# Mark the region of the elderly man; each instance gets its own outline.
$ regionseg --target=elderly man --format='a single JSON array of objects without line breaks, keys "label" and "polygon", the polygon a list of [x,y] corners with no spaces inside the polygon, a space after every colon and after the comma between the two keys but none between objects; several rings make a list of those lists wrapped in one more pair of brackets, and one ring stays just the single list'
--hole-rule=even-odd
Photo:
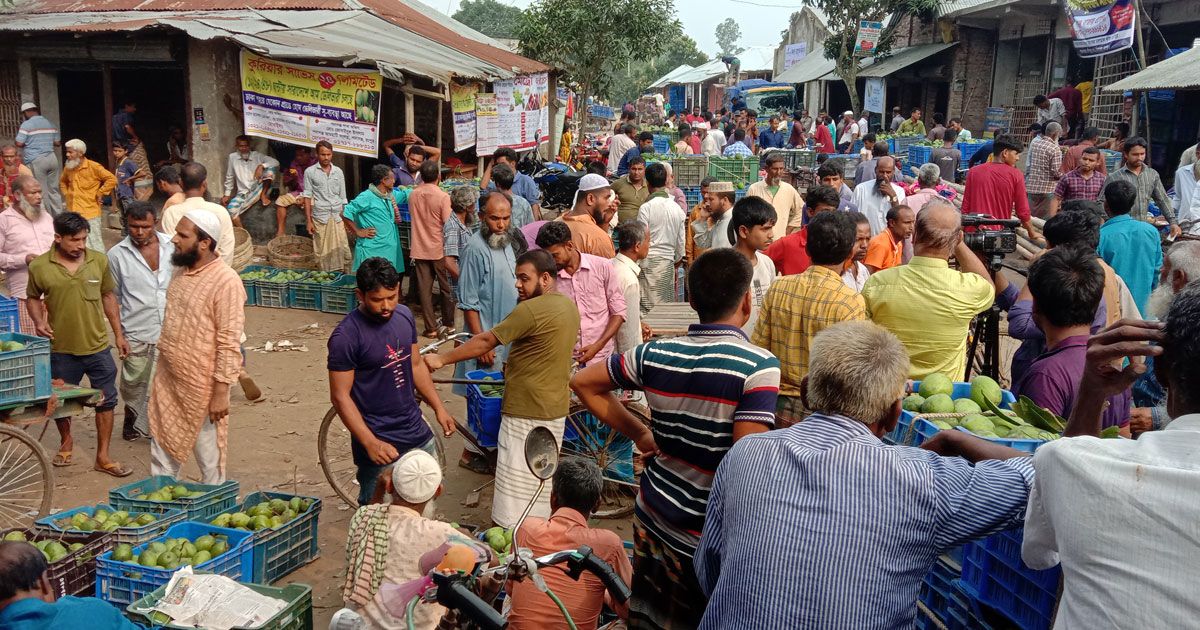
[{"label": "elderly man", "polygon": [[672,302],[675,298],[675,270],[685,254],[684,233],[685,214],[670,197],[667,191],[668,170],[662,163],[656,163],[647,168],[646,178],[650,192],[649,199],[638,209],[636,220],[646,226],[650,233],[650,246],[648,254],[640,263],[647,287],[648,304],[643,305],[647,311],[659,302]]},{"label": "elderly man", "polygon": [[147,410],[149,391],[157,358],[157,345],[162,328],[168,289],[174,270],[170,262],[174,249],[171,238],[155,229],[157,221],[154,207],[149,202],[133,200],[124,209],[125,223],[129,234],[108,251],[109,266],[115,281],[115,292],[120,308],[121,324],[130,350],[123,359],[120,380],[120,393],[124,403],[124,423],[122,435],[125,440],[132,441],[150,434]]},{"label": "elderly man", "polygon": [[804,396],[813,414],[789,429],[750,436],[733,444],[715,476],[695,562],[698,579],[709,599],[700,628],[911,628],[923,577],[945,551],[1000,530],[1020,526],[1033,477],[1033,465],[1027,454],[957,431],[942,431],[919,448],[885,445],[880,438],[898,425],[909,364],[903,344],[887,331],[871,322],[844,322],[825,329],[814,337]]},{"label": "elderly man", "polygon": [[35,334],[35,323],[29,313],[26,294],[29,262],[52,248],[54,241],[53,216],[43,208],[43,196],[40,184],[33,176],[18,177],[13,184],[14,203],[0,212],[0,270],[4,271],[9,295],[18,299],[20,333]]},{"label": "elderly man", "polygon": [[87,146],[82,140],[72,139],[65,143],[67,159],[59,181],[64,200],[66,210],[77,213],[89,222],[87,247],[97,251],[104,251],[101,217],[102,211],[102,198],[113,193],[117,185],[117,178],[102,166],[86,157]]},{"label": "elderly man", "polygon": [[855,201],[859,211],[866,215],[871,225],[872,235],[877,235],[886,229],[886,215],[888,211],[904,203],[906,196],[903,188],[892,181],[895,173],[895,159],[889,156],[878,158],[874,173],[875,179],[858,183],[854,190]]},{"label": "elderly man", "polygon": [[23,120],[16,135],[15,144],[21,151],[21,159],[29,168],[41,187],[45,196],[46,210],[55,215],[63,210],[63,201],[59,190],[61,171],[57,150],[61,143],[61,137],[58,128],[40,113],[38,106],[30,101],[21,105]]},{"label": "elderly man", "polygon": [[1182,232],[1169,197],[1167,196],[1158,172],[1147,164],[1146,160],[1149,145],[1146,139],[1134,136],[1125,141],[1122,147],[1123,165],[1107,177],[1105,183],[1106,188],[1115,181],[1123,181],[1132,185],[1136,192],[1136,200],[1130,213],[1133,218],[1139,221],[1149,220],[1148,206],[1152,200],[1158,205],[1163,217],[1170,224],[1169,231],[1171,237],[1178,237]]},{"label": "elderly man", "polygon": [[862,133],[852,111],[848,110],[843,113],[841,124],[838,127],[837,141],[838,153],[850,153],[854,142],[860,138]]},{"label": "elderly man", "polygon": [[193,452],[205,485],[225,482],[228,442],[230,385],[238,381],[243,361],[240,351],[240,339],[243,333],[246,294],[238,274],[220,259],[216,250],[222,224],[212,214],[202,209],[192,209],[178,222],[172,242],[175,249],[170,262],[180,271],[170,283],[157,349],[159,357],[153,378],[148,409],[151,438],[151,474],[178,477],[183,465]]},{"label": "elderly man", "polygon": [[[922,379],[932,373],[942,374],[953,380],[959,380],[966,375],[966,342],[969,325],[975,316],[992,305],[995,295],[994,284],[986,267],[964,242],[960,215],[948,201],[933,201],[917,215],[914,236],[914,256],[907,264],[880,271],[869,278],[862,292],[869,317],[898,336],[908,350],[911,361],[910,379]],[[949,269],[948,260],[952,254],[963,271]]]},{"label": "elderly man", "polygon": [[581,177],[573,209],[561,218],[568,228],[575,246],[580,252],[603,258],[612,259],[615,254],[608,228],[617,206],[618,198],[612,186],[604,176],[590,173]]},{"label": "elderly man", "polygon": [[31,170],[21,162],[21,157],[16,146],[9,144],[2,144],[0,148],[0,194],[0,206],[7,206],[15,204],[15,197],[13,191],[13,185],[20,176],[33,176]]},{"label": "elderly man", "polygon": [[50,583],[49,566],[42,552],[31,543],[20,541],[0,541],[0,626],[8,630],[70,630],[78,628],[88,628],[92,630],[141,630],[141,626],[126,619],[117,608],[98,598],[68,596],[56,598],[55,584]]},{"label": "elderly man", "polygon": [[263,207],[269,207],[272,203],[268,193],[279,170],[279,162],[274,158],[252,149],[252,139],[246,135],[239,135],[235,140],[235,152],[228,154],[224,186],[224,192],[220,204],[227,208],[236,225],[240,223],[239,216],[258,203]]},{"label": "elderly man", "polygon": [[1026,187],[1032,214],[1043,219],[1049,218],[1053,206],[1054,190],[1061,176],[1062,162],[1062,152],[1058,143],[1063,128],[1057,123],[1051,122],[1046,125],[1043,133],[1034,137],[1029,146],[1029,161],[1026,171]]},{"label": "elderly man", "polygon": [[403,273],[405,267],[400,244],[398,228],[399,205],[408,204],[410,190],[395,188],[395,176],[386,165],[378,164],[371,168],[368,188],[360,193],[344,208],[343,217],[348,230],[357,237],[351,271],[355,272],[365,260],[375,257],[383,258],[391,263],[398,272]]},{"label": "elderly man", "polygon": [[[126,477],[133,470],[109,458],[109,451],[113,422],[113,410],[117,403],[116,372],[105,324],[106,319],[111,328],[119,356],[123,359],[128,353],[128,347],[120,321],[118,304],[114,292],[115,285],[105,253],[87,248],[89,222],[76,212],[65,212],[54,218],[54,244],[48,251],[30,260],[26,289],[27,305],[37,335],[51,339],[51,378],[78,385],[86,374],[91,388],[103,391],[102,401],[96,406],[97,450],[94,469],[116,477]],[[72,460],[73,442],[70,418],[56,420],[61,440],[54,466],[69,466]]]},{"label": "elderly man", "polygon": [[611,260],[578,251],[572,239],[570,232],[562,222],[549,222],[540,229],[537,239],[538,246],[552,255],[558,270],[557,290],[572,300],[578,309],[580,322],[580,335],[574,350],[575,361],[582,366],[603,362],[612,354],[615,335],[625,320],[626,304]]},{"label": "elderly man", "polygon": [[804,222],[804,200],[798,191],[788,182],[784,180],[787,171],[783,155],[779,153],[774,153],[765,157],[766,179],[752,183],[745,196],[763,198],[775,208],[777,219],[773,229],[773,238],[777,240],[801,228]]},{"label": "elderly man", "polygon": [[[919,212],[922,207],[931,200],[940,196],[937,189],[940,183],[939,168],[934,163],[927,163],[920,166],[917,173],[917,191],[906,193],[904,205],[908,206],[915,212]],[[911,241],[905,245],[908,250],[911,250]]]},{"label": "elderly man", "polygon": [[221,227],[217,240],[217,253],[226,264],[232,263],[235,244],[232,221],[228,211],[223,206],[207,201],[207,169],[199,162],[191,162],[180,166],[180,186],[185,197],[183,201],[163,208],[160,219],[161,231],[169,236],[173,236],[177,224],[187,213],[198,209],[207,212],[217,219]]},{"label": "elderly man", "polygon": [[[628,160],[626,168],[621,177],[614,180],[611,185],[613,191],[616,195],[619,204],[617,214],[618,221],[623,222],[636,218],[639,209],[649,198],[650,192],[646,177],[647,166],[644,159],[638,154]],[[636,150],[631,148],[630,153]]]},{"label": "elderly man", "polygon": [[331,143],[323,139],[316,143],[316,163],[303,171],[302,202],[305,214],[307,231],[312,235],[318,264],[323,271],[344,271],[349,267],[351,252],[343,220],[343,210],[347,202],[346,182],[342,169],[332,164],[333,150]]}]

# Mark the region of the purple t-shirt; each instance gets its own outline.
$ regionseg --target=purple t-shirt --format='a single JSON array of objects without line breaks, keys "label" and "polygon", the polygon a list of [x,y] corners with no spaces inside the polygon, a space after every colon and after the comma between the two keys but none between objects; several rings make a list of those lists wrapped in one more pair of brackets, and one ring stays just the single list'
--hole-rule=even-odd
[{"label": "purple t-shirt", "polygon": [[[1014,394],[1027,396],[1036,403],[1064,418],[1068,417],[1074,405],[1084,367],[1088,335],[1079,335],[1065,339],[1056,347],[1043,353],[1032,363],[1013,389]],[[1110,397],[1102,419],[1103,428],[1128,424],[1131,403],[1131,391],[1127,389],[1120,394]]]},{"label": "purple t-shirt", "polygon": [[[355,371],[351,395],[367,426],[376,437],[393,445],[401,453],[423,445],[433,436],[432,431],[424,421],[414,395],[412,371],[412,347],[416,340],[416,330],[412,312],[400,304],[387,322],[376,322],[357,309],[345,317],[329,338],[327,368],[331,371]],[[353,441],[353,454],[356,465],[368,465],[372,463],[362,446]]]},{"label": "purple t-shirt", "polygon": [[527,251],[531,251],[541,249],[536,243],[537,234],[541,227],[549,221],[534,221],[524,226],[520,229],[527,243]]}]

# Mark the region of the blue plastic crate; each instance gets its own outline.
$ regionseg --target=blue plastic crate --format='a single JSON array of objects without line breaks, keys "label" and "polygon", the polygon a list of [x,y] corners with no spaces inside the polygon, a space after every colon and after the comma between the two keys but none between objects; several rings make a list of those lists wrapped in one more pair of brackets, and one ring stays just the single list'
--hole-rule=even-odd
[{"label": "blue plastic crate", "polygon": [[321,291],[322,283],[301,280],[289,282],[287,286],[288,300],[290,307],[299,309],[319,311],[321,306]]},{"label": "blue plastic crate", "polygon": [[1023,630],[1046,630],[1052,625],[1061,571],[1060,567],[1039,571],[1028,568],[1019,556],[1023,530],[1017,529],[998,533],[968,545],[964,559],[961,587],[971,598],[995,610]]},{"label": "blue plastic crate", "polygon": [[[502,397],[484,397],[479,385],[467,385],[468,425],[475,433],[480,445],[484,447],[496,447],[501,418]],[[489,375],[497,380],[503,379],[503,373],[481,370],[474,370],[466,373],[465,378],[472,380],[480,380]]]},{"label": "blue plastic crate", "polygon": [[[110,490],[108,503],[116,509],[128,511],[162,513],[172,509],[180,509],[185,511],[188,520],[205,521],[237,504],[239,482],[231,480],[219,485],[207,485],[179,481],[169,476],[161,475],[149,477],[140,481]],[[202,495],[192,498],[183,498],[167,502],[146,501],[143,497],[165,486],[181,484],[193,491],[202,491]]]},{"label": "blue plastic crate", "polygon": [[915,166],[919,166],[931,161],[932,147],[923,145],[915,145],[907,146],[907,156],[910,163]]},{"label": "blue plastic crate", "polygon": [[402,204],[398,204],[398,208],[401,219],[402,222],[409,223],[411,222],[410,206],[406,203]]},{"label": "blue plastic crate", "polygon": [[959,150],[961,155],[959,168],[964,170],[968,168],[969,161],[985,143],[983,142],[960,142],[955,144],[955,148]]},{"label": "blue plastic crate", "polygon": [[[142,566],[136,563],[113,560],[111,550],[97,557],[95,593],[97,597],[120,607],[127,606],[168,583],[175,570]],[[254,572],[254,540],[253,533],[215,526],[198,522],[182,522],[171,527],[158,540],[183,537],[192,540],[206,534],[226,537],[229,547],[228,551],[199,565],[195,569],[226,576],[236,580],[243,580]],[[133,557],[137,558],[150,541],[133,548]]]},{"label": "blue plastic crate", "polygon": [[290,500],[295,495],[310,502],[308,509],[277,529],[265,529],[254,532],[254,563],[252,577],[246,580],[261,584],[270,584],[318,558],[320,554],[318,542],[318,521],[322,503],[320,498],[273,492],[255,492],[246,495],[240,507],[231,508],[224,512],[244,511],[262,502],[268,502],[272,499]]},{"label": "blue plastic crate", "polygon": [[25,344],[23,349],[4,352],[0,352],[0,404],[12,402],[45,400],[52,395],[50,360],[50,341],[45,338],[13,332],[0,333],[0,341],[13,341]]},{"label": "blue plastic crate", "polygon": [[702,202],[702,195],[700,187],[682,187],[681,190],[683,191],[688,207],[691,208]]},{"label": "blue plastic crate", "polygon": [[258,306],[273,308],[290,308],[291,304],[289,297],[289,283],[282,282],[256,281],[257,291],[257,297],[256,301]]},{"label": "blue plastic crate", "polygon": [[32,335],[35,331],[20,331],[19,304],[18,299],[0,296],[0,332],[24,332]]},{"label": "blue plastic crate", "polygon": [[358,301],[356,293],[356,278],[351,275],[344,275],[329,284],[320,287],[320,310],[327,313],[346,314],[358,307]]},{"label": "blue plastic crate", "polygon": [[[183,521],[187,515],[180,509],[171,509],[161,513],[148,512],[156,515],[155,522],[142,526],[120,527],[110,533],[114,543],[124,543],[135,545],[157,538],[171,526]],[[68,519],[78,513],[84,513],[91,517],[97,509],[104,509],[112,512],[117,510],[107,503],[93,506],[84,506],[56,513],[36,520],[34,527],[40,531],[85,535],[91,532],[60,526],[57,521]],[[134,515],[147,512],[130,512]]]},{"label": "blue plastic crate", "polygon": [[668,136],[661,134],[654,134],[653,141],[653,149],[655,154],[665,154],[670,152],[671,146],[671,141]]},{"label": "blue plastic crate", "polygon": [[906,153],[909,147],[916,143],[920,142],[926,139],[924,135],[911,135],[907,136],[894,136],[891,141],[892,154]]},{"label": "blue plastic crate", "polygon": [[[918,414],[905,410],[901,414],[897,428],[885,435],[885,439],[888,443],[914,446],[918,446],[938,431],[937,427],[925,420],[923,426],[919,421],[916,427],[912,425],[913,418]],[[954,382],[951,398],[956,399],[970,396],[970,383],[962,382]],[[1002,409],[1008,409],[1012,403],[1016,402],[1016,398],[1009,390],[1002,390],[1002,401],[998,406]],[[912,389],[915,394],[919,389],[921,381],[913,381]]]},{"label": "blue plastic crate", "polygon": [[1101,152],[1104,158],[1106,169],[1108,173],[1114,172],[1118,169],[1123,158],[1122,153],[1118,151],[1106,149],[1100,149]]}]

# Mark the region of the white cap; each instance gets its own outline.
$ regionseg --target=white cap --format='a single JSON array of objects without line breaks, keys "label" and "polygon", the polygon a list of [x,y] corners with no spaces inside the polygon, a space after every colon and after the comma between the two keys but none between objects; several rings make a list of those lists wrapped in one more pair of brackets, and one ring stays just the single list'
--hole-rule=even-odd
[{"label": "white cap", "polygon": [[221,226],[219,221],[213,212],[199,208],[187,211],[184,216],[190,220],[196,227],[212,237],[215,241],[219,241],[221,234]]},{"label": "white cap", "polygon": [[393,466],[391,472],[393,487],[397,495],[408,503],[417,504],[426,502],[433,499],[442,481],[442,471],[436,460],[428,453],[419,449],[407,451]]},{"label": "white cap", "polygon": [[29,110],[34,109],[38,109],[38,106],[33,102],[24,102],[20,107],[20,112],[22,113]]},{"label": "white cap", "polygon": [[843,113],[843,116],[853,116],[855,112],[848,110]]},{"label": "white cap", "polygon": [[583,176],[579,181],[578,189],[572,200],[572,206],[578,203],[579,196],[584,193],[599,189],[608,188],[612,185],[607,178],[601,175],[593,173],[590,173]]}]

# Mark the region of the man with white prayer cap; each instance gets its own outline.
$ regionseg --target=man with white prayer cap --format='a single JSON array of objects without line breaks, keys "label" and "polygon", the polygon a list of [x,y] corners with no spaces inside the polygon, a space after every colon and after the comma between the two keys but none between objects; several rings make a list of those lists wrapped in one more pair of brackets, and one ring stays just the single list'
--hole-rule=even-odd
[{"label": "man with white prayer cap", "polygon": [[572,240],[581,252],[609,259],[616,257],[610,232],[610,222],[615,216],[620,203],[610,183],[604,176],[596,174],[586,174],[580,179],[572,210],[561,218],[571,230]]},{"label": "man with white prayer cap", "polygon": [[191,454],[195,455],[205,485],[225,482],[228,435],[229,387],[237,380],[243,365],[239,342],[243,332],[245,292],[238,274],[218,257],[217,246],[224,229],[217,215],[202,208],[188,209],[175,226],[171,262],[178,270],[168,289],[165,313],[158,345],[159,358],[153,380],[148,408],[151,434],[151,474],[178,477],[181,468]]}]

